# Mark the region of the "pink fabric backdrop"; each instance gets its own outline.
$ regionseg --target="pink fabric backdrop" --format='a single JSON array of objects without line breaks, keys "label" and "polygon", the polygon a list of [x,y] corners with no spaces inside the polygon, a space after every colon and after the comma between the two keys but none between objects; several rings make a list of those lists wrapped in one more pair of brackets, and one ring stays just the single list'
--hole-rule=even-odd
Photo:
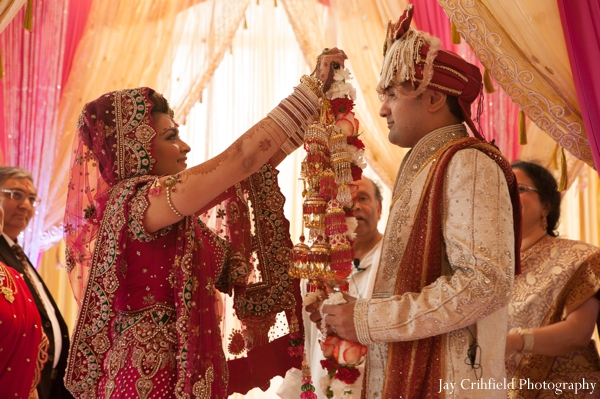
[{"label": "pink fabric backdrop", "polygon": [[[33,32],[23,30],[22,23],[25,10],[24,7],[0,35],[0,46],[4,60],[5,76],[2,83],[2,96],[0,96],[0,121],[2,138],[3,164],[23,167],[32,173],[39,197],[45,200],[53,172],[53,155],[56,144],[60,138],[55,128],[61,89],[67,78],[75,49],[78,43],[87,18],[92,0],[56,1],[33,2]],[[46,211],[46,204],[42,202],[24,234],[22,242],[25,250],[31,259],[37,259],[43,233],[43,223]]]},{"label": "pink fabric backdrop", "polygon": [[581,0],[575,1],[557,0],[561,18],[562,26],[570,62],[572,73],[582,117],[596,168],[600,174],[600,81],[596,75],[597,69],[600,64],[600,2],[596,0]]},{"label": "pink fabric backdrop", "polygon": [[[484,93],[483,110],[480,120],[482,133],[488,141],[495,140],[495,144],[511,162],[518,156],[518,127],[517,122],[518,108],[503,91],[494,84],[496,90],[493,94]],[[413,21],[418,29],[428,32],[440,38],[444,49],[452,51],[460,55],[468,61],[478,66],[483,74],[483,67],[471,49],[464,41],[457,45],[452,44],[450,22],[442,7],[438,4],[437,0],[411,0],[410,2],[415,5]],[[472,107],[472,115],[476,115],[477,103]]]}]

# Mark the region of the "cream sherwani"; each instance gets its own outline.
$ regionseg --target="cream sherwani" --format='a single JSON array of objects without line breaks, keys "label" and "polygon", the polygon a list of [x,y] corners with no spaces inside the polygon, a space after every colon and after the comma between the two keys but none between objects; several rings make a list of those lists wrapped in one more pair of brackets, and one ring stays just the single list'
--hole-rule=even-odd
[{"label": "cream sherwani", "polygon": [[[419,293],[408,293],[398,296],[394,295],[395,281],[399,272],[398,267],[405,251],[415,250],[405,247],[415,221],[416,209],[437,150],[452,139],[467,136],[466,130],[462,124],[435,130],[420,140],[403,160],[393,193],[393,201],[383,243],[381,259],[371,299],[358,299],[354,314],[354,321],[360,342],[368,346],[368,385],[367,398],[380,398],[383,388],[389,341],[411,341],[437,335],[443,335],[443,366],[440,398],[506,398],[506,391],[503,386],[488,387],[482,384],[502,382],[505,378],[504,353],[507,318],[507,306],[513,282],[514,264],[514,240],[512,206],[506,181],[500,166],[481,151],[469,148],[458,151],[449,162],[444,182],[442,215],[444,260],[440,266],[443,275]],[[471,366],[465,363],[469,346],[475,337],[481,349],[475,361],[482,366],[482,378],[478,382]]]}]

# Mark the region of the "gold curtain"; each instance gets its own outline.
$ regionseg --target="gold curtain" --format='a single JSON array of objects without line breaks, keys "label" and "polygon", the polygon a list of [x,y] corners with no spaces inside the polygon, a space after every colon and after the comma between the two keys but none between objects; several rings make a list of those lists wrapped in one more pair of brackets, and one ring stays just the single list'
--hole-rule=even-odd
[{"label": "gold curtain", "polygon": [[577,158],[593,166],[592,156],[582,120],[572,76],[558,8],[556,1],[522,0],[478,0],[438,0],[446,13],[494,79],[520,107],[528,117],[554,140]]}]

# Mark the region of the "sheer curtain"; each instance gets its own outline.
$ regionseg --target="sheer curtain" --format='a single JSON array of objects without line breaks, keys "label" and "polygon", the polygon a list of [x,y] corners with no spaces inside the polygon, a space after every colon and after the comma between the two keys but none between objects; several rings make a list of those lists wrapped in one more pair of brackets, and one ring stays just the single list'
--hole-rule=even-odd
[{"label": "sheer curtain", "polygon": [[[290,94],[302,75],[310,72],[282,6],[275,7],[272,1],[261,1],[258,6],[253,0],[245,11],[245,22],[240,25],[218,68],[202,94],[202,102],[194,103],[180,128],[183,139],[193,148],[188,157],[188,164],[195,165],[219,154],[248,129],[262,118],[285,97]],[[279,183],[286,198],[285,213],[291,222],[291,232],[294,240],[299,236],[301,203],[301,186],[298,182],[301,151],[297,151],[279,166]],[[235,398],[277,398],[275,392],[282,378],[275,378],[267,392],[256,389],[245,395],[231,395]],[[223,332],[224,342],[226,346],[231,329],[239,327],[228,321]],[[178,76],[186,64],[174,62],[172,76]],[[227,315],[231,312],[232,299],[224,296]]]}]

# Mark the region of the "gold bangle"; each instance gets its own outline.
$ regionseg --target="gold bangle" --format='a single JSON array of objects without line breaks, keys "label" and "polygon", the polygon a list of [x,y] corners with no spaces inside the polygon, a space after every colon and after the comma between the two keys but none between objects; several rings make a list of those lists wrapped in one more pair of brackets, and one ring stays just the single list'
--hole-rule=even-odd
[{"label": "gold bangle", "polygon": [[310,88],[317,97],[321,98],[323,95],[323,90],[324,84],[317,78],[313,76],[305,75],[304,75],[300,78],[300,82],[304,84]]},{"label": "gold bangle", "polygon": [[175,215],[181,218],[184,218],[184,215],[183,215],[175,209],[171,201],[171,191],[174,186],[178,183],[178,178],[174,175],[170,175],[172,176],[167,177],[164,182],[163,185],[165,187],[167,200],[168,205]]},{"label": "gold bangle", "polygon": [[534,345],[534,339],[533,330],[529,328],[524,328],[519,327],[518,329],[517,327],[517,333],[522,337],[523,341],[523,347],[520,352],[522,354],[527,354],[531,353],[532,350]]}]

